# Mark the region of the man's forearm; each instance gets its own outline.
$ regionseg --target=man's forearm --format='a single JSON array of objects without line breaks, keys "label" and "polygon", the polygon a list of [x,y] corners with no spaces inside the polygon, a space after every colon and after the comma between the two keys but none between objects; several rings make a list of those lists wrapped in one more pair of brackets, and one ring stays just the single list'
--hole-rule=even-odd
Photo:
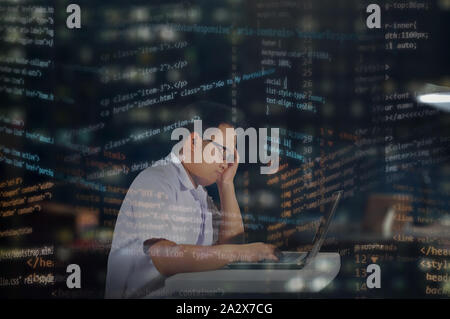
[{"label": "man's forearm", "polygon": [[242,218],[238,203],[236,198],[234,185],[231,183],[229,184],[219,185],[218,188],[220,197],[222,218],[220,226],[219,234],[218,243],[221,244],[229,243],[231,239],[235,238],[240,235],[243,235],[244,229]]},{"label": "man's forearm", "polygon": [[237,256],[236,251],[236,245],[194,246],[196,245],[178,245],[172,242],[165,240],[161,240],[150,247],[149,254],[152,259],[154,265],[161,274],[168,276],[180,273],[205,271],[218,269],[236,260]]}]

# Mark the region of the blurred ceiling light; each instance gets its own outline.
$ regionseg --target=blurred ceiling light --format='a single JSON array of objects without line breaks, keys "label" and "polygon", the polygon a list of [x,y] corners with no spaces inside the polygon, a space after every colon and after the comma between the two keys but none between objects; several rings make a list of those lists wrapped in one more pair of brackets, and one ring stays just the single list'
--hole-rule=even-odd
[{"label": "blurred ceiling light", "polygon": [[195,8],[190,8],[188,11],[188,18],[189,22],[194,23],[200,21],[200,20],[202,16],[202,12],[201,8],[197,7]]},{"label": "blurred ceiling light", "polygon": [[144,41],[148,41],[152,39],[152,35],[150,29],[150,28],[144,26],[142,27],[138,27],[136,30],[136,35],[138,39],[139,40]]},{"label": "blurred ceiling light", "polygon": [[220,22],[224,22],[228,20],[229,16],[229,11],[223,8],[220,8],[216,10],[213,15],[215,20],[215,21]]},{"label": "blurred ceiling light", "polygon": [[427,84],[417,93],[417,101],[423,104],[427,104],[441,110],[445,111],[450,112],[450,88],[448,87],[431,84]]},{"label": "blurred ceiling light", "polygon": [[162,40],[169,41],[174,41],[177,39],[177,35],[175,31],[172,29],[168,27],[162,27],[160,32],[160,36]]},{"label": "blurred ceiling light", "polygon": [[440,0],[438,3],[439,7],[444,10],[450,10],[450,0]]},{"label": "blurred ceiling light", "polygon": [[171,70],[167,72],[167,79],[171,82],[175,82],[181,80],[182,76],[182,74],[177,70]]},{"label": "blurred ceiling light", "polygon": [[274,207],[276,203],[276,199],[274,195],[272,193],[265,190],[261,190],[258,194],[258,201],[260,205],[267,208],[270,207]]},{"label": "blurred ceiling light", "polygon": [[434,93],[430,94],[425,94],[418,97],[418,100],[422,103],[426,103],[430,104],[437,103],[435,104],[446,103],[450,103],[450,93]]},{"label": "blurred ceiling light", "polygon": [[136,8],[132,8],[130,12],[131,19],[135,22],[143,22],[147,20],[148,20],[149,16],[148,12],[146,11],[146,7],[134,7]]}]

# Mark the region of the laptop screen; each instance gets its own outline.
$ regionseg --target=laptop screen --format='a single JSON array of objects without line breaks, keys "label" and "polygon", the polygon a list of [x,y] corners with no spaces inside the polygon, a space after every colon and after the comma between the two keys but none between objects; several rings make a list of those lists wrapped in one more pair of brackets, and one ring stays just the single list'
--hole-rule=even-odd
[{"label": "laptop screen", "polygon": [[313,248],[309,251],[305,261],[307,263],[316,256],[320,249],[326,237],[327,232],[332,219],[343,192],[342,190],[335,192],[333,198],[332,203],[329,208],[325,213],[320,219],[320,222],[313,241]]}]

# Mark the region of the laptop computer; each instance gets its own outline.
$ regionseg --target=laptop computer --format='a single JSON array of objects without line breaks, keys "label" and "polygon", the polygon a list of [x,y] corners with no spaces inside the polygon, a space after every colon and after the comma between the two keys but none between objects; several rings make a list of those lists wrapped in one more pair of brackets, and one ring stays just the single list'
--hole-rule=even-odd
[{"label": "laptop computer", "polygon": [[225,268],[234,269],[300,269],[306,266],[318,253],[324,241],[333,216],[336,210],[338,204],[342,196],[343,192],[341,189],[333,194],[334,199],[332,204],[321,218],[319,225],[314,237],[312,248],[309,252],[297,252],[289,251],[279,252],[279,261],[269,260],[264,260],[257,262],[237,262],[228,264]]}]

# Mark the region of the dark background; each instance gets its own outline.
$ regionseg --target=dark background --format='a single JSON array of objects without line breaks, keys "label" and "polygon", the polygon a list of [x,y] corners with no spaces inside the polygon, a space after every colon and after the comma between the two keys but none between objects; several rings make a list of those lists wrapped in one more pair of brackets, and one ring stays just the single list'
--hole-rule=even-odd
[{"label": "dark background", "polygon": [[[427,82],[450,87],[449,9],[443,2],[424,1],[428,10],[407,9],[401,10],[387,9],[382,2],[382,29],[370,31],[365,25],[367,1],[312,1],[287,2],[233,1],[151,1],[79,1],[82,12],[82,29],[68,30],[65,25],[65,1],[31,1],[27,4],[54,7],[54,31],[54,46],[21,45],[7,40],[9,26],[24,26],[19,23],[1,22],[1,56],[20,55],[28,59],[52,60],[49,68],[43,68],[41,77],[25,76],[21,88],[52,93],[53,101],[0,91],[2,119],[21,119],[25,130],[54,138],[51,144],[0,132],[0,145],[39,155],[39,166],[54,170],[53,178],[0,161],[1,182],[21,177],[23,186],[52,181],[52,196],[41,202],[41,210],[30,214],[1,217],[0,231],[32,226],[33,234],[0,238],[0,248],[5,250],[54,245],[53,268],[30,269],[26,258],[0,260],[2,278],[21,278],[18,286],[0,286],[0,296],[8,298],[102,298],[106,273],[106,263],[116,217],[126,190],[140,170],[135,165],[155,161],[168,154],[171,148],[170,132],[135,140],[132,135],[189,118],[182,110],[185,106],[200,100],[208,100],[233,106],[244,114],[247,127],[272,127],[303,134],[300,140],[281,133],[281,142],[291,139],[291,147],[280,147],[302,155],[302,161],[282,154],[279,166],[289,165],[275,175],[259,175],[259,165],[242,164],[236,179],[238,198],[246,226],[246,240],[271,242],[283,249],[300,250],[309,244],[310,234],[295,232],[277,239],[269,226],[284,222],[281,233],[305,222],[311,214],[323,212],[323,205],[313,205],[332,194],[328,187],[334,186],[345,191],[323,250],[341,252],[342,266],[338,278],[317,297],[437,297],[427,293],[427,286],[442,288],[445,283],[427,282],[421,263],[424,259],[420,239],[427,238],[428,244],[448,250],[449,168],[449,114],[416,102],[414,97]],[[288,90],[322,97],[326,102],[311,102],[316,112],[267,104],[266,77],[243,81],[235,86],[228,85],[185,97],[177,95],[174,99],[114,114],[114,109],[125,105],[128,101],[114,102],[114,97],[152,88],[164,88],[165,92],[131,99],[131,103],[220,80],[275,67],[275,73],[267,77],[285,80]],[[375,227],[363,226],[367,219],[369,198],[377,194],[392,196],[412,195],[411,207],[406,213],[411,219],[408,225],[416,229],[411,242],[398,242],[393,233],[387,239]],[[213,34],[180,31],[172,33],[168,27],[172,23],[257,29],[265,28],[348,34],[348,40]],[[262,65],[262,50],[328,52],[329,59],[291,58],[291,67]],[[373,256],[383,267],[383,289],[368,291],[362,273]],[[65,288],[65,266],[75,262],[82,267],[82,290],[72,291]],[[52,285],[24,285],[22,279],[34,273],[45,274],[55,273],[56,282]],[[410,144],[408,148],[395,154],[413,152],[411,156],[387,163],[386,146]],[[147,76],[123,77],[128,71],[164,65],[176,66],[172,71],[162,70]],[[426,32],[429,38],[386,40],[387,32]],[[395,245],[396,251],[375,250],[356,251],[359,244]],[[311,173],[315,187],[302,182],[285,188],[282,183]],[[394,30],[386,25],[416,21],[417,30]],[[120,169],[116,176],[100,177],[94,173]],[[414,117],[392,120],[392,116],[416,111]],[[413,42],[417,49],[399,49],[396,44]],[[295,168],[302,169],[284,180],[281,175]],[[166,48],[152,53],[142,53],[145,47]],[[345,172],[345,176],[327,181],[325,177]],[[305,186],[293,196],[285,194],[301,185]],[[101,124],[97,130],[74,131]],[[278,41],[274,47],[268,47],[262,41]],[[178,61],[186,62],[186,67],[175,69]],[[409,108],[399,110],[398,104],[410,104]],[[207,190],[217,199],[215,187]],[[11,73],[2,70],[1,76],[11,77]],[[43,27],[32,21],[27,27]],[[342,151],[335,158],[327,159],[329,155]],[[25,17],[31,14],[21,11],[17,16]],[[301,214],[292,212],[302,205]],[[2,77],[2,85],[11,87]],[[278,176],[280,182],[268,182]],[[11,199],[2,195],[2,203]],[[304,297],[294,293],[287,297]],[[395,171],[386,167],[396,165]],[[418,143],[425,138],[429,143]]]}]

